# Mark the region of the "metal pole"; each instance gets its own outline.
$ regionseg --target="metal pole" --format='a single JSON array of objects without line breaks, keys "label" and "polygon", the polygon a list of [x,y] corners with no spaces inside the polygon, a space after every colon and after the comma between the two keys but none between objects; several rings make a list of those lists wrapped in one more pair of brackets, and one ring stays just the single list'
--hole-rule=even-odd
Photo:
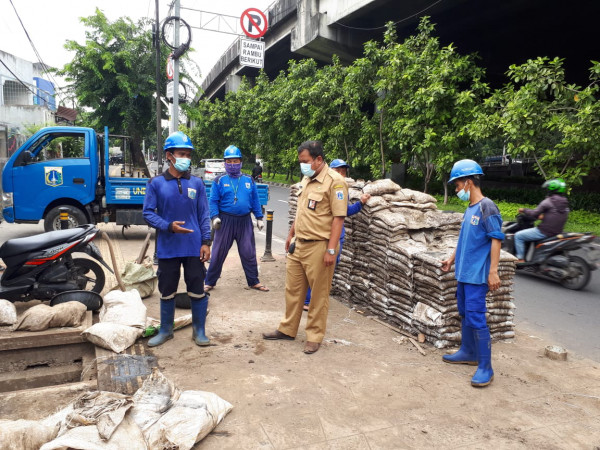
[{"label": "metal pole", "polygon": [[161,79],[160,71],[161,67],[160,46],[161,41],[160,36],[159,2],[159,0],[155,0],[155,22],[156,30],[155,35],[156,57],[156,69],[155,73],[156,81],[156,137],[157,169],[158,173],[162,173],[162,163],[163,159],[162,148],[162,126],[161,122],[162,120],[161,113],[162,109],[160,97]]},{"label": "metal pole", "polygon": [[68,208],[64,207],[60,207],[59,210],[60,223],[60,227],[62,230],[67,229],[69,228],[70,222],[69,224],[69,219]]},{"label": "metal pole", "polygon": [[266,213],[267,220],[266,241],[265,250],[264,254],[261,258],[261,261],[267,262],[272,261],[276,261],[272,254],[271,248],[272,244],[273,218],[274,210],[267,210]]},{"label": "metal pole", "polygon": [[[171,121],[171,133],[178,131],[179,121],[179,58],[175,58],[174,62],[173,93],[172,112]],[[180,23],[179,19],[180,15],[180,0],[175,0],[174,5],[175,26],[174,33],[174,47],[178,49],[180,42]]]}]

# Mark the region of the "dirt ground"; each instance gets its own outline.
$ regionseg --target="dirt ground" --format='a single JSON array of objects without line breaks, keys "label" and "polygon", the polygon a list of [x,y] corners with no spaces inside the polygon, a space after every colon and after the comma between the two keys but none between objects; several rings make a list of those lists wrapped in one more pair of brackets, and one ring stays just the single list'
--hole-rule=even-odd
[{"label": "dirt ground", "polygon": [[[280,245],[276,245],[275,262],[260,263],[260,280],[272,290],[268,294],[248,289],[235,250],[231,252],[221,279],[211,294],[207,329],[212,345],[205,348],[196,347],[191,338],[191,327],[177,331],[174,339],[149,351],[158,357],[161,370],[182,389],[196,389],[214,392],[235,406],[216,430],[195,447],[201,449],[374,449],[419,448],[600,449],[600,363],[569,354],[568,361],[555,361],[542,356],[545,345],[555,344],[530,335],[526,329],[517,329],[516,340],[492,343],[492,355],[495,378],[491,386],[481,389],[472,388],[469,382],[475,367],[444,364],[441,358],[445,351],[423,344],[426,353],[423,357],[406,338],[372,320],[352,307],[331,299],[326,342],[315,355],[303,354],[305,316],[296,341],[263,341],[261,333],[275,329],[284,312],[285,257]],[[0,394],[0,411],[12,411],[5,419],[36,418],[72,400],[70,395],[53,398],[50,405],[40,399],[35,409],[15,412],[8,403],[18,402],[19,394]],[[135,259],[146,231],[132,229],[127,240],[117,239],[121,261]],[[159,296],[156,292],[146,303],[149,315],[159,317]],[[259,256],[264,252],[264,241],[257,243]],[[177,310],[176,315],[187,314],[190,310]]]}]

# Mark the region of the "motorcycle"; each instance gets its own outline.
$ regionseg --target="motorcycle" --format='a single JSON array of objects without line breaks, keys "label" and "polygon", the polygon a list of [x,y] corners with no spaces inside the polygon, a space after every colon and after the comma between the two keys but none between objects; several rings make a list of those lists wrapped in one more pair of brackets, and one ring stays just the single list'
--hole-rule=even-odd
[{"label": "motorcycle", "polygon": [[[0,298],[11,301],[50,300],[52,305],[73,299],[77,299],[93,310],[99,309],[103,301],[99,294],[105,286],[105,275],[102,267],[91,259],[73,257],[73,252],[83,252],[97,260],[112,273],[113,272],[103,259],[99,249],[92,241],[100,230],[94,225],[89,224],[73,228],[48,232],[28,237],[7,240],[0,248],[0,257],[7,266],[0,279]],[[70,291],[85,291],[92,291],[94,295],[59,295]]]},{"label": "motorcycle", "polygon": [[[590,233],[565,233],[549,237],[540,241],[525,242],[525,262],[517,264],[517,271],[537,276],[560,283],[563,287],[574,290],[583,289],[589,282],[591,278],[591,271],[596,270],[600,265],[600,244],[594,243],[596,236]],[[505,235],[502,248],[511,254],[516,255],[514,240],[514,236],[517,231],[534,227],[535,219],[531,219],[520,213],[516,221],[506,222],[502,228]],[[578,250],[586,251],[586,259],[573,253]]]}]

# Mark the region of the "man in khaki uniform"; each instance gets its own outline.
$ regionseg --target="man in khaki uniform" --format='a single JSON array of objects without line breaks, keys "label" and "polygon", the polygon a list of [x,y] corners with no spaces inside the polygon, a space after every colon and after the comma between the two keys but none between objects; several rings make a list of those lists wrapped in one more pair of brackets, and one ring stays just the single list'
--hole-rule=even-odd
[{"label": "man in khaki uniform", "polygon": [[285,247],[288,252],[286,267],[286,315],[275,332],[262,334],[264,339],[295,339],[303,311],[304,302],[308,288],[312,286],[312,297],[308,313],[306,329],[307,341],[303,353],[311,354],[317,352],[324,337],[329,307],[329,297],[341,232],[347,211],[348,199],[348,190],[344,178],[325,164],[322,145],[319,141],[306,141],[298,147],[298,158],[304,175],[298,197],[296,218],[290,230]]}]

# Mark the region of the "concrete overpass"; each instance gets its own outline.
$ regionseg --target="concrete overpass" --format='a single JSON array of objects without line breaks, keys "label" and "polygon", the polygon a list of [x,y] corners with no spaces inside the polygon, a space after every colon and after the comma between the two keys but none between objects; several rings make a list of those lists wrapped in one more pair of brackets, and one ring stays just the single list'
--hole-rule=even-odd
[{"label": "concrete overpass", "polygon": [[[430,16],[437,27],[437,33],[443,46],[453,42],[461,53],[477,52],[492,84],[505,82],[504,75],[510,64],[523,63],[526,59],[544,56],[566,58],[567,75],[578,84],[586,84],[590,60],[599,58],[595,45],[595,19],[600,16],[600,1],[572,0],[567,4],[561,0],[292,0],[279,0],[268,9],[269,28],[264,37],[266,50],[264,71],[272,78],[287,66],[289,59],[313,58],[324,64],[328,64],[335,53],[343,62],[348,63],[361,56],[364,42],[372,39],[381,40],[387,22],[394,21],[401,39],[413,33],[421,16]],[[226,92],[237,89],[242,76],[255,77],[259,70],[239,65],[239,38],[223,55],[202,83],[204,96],[211,99],[223,98]]]}]

